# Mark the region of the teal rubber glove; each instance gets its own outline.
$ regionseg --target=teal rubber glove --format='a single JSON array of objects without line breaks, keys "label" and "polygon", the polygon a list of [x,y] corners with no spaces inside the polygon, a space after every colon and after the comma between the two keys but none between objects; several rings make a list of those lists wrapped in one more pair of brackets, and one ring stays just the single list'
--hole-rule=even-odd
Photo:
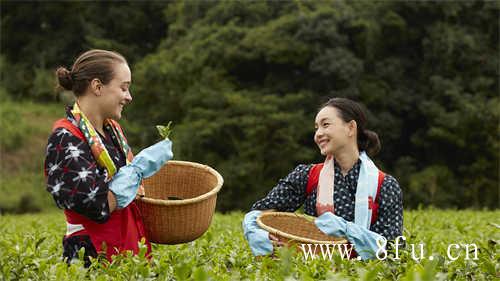
[{"label": "teal rubber glove", "polygon": [[330,212],[327,212],[315,219],[316,226],[323,232],[328,235],[338,237],[345,237],[354,247],[359,256],[364,260],[372,259],[376,257],[377,251],[381,251],[379,245],[386,245],[387,240],[382,236],[365,228],[348,221]]},{"label": "teal rubber glove", "polygon": [[132,162],[129,164],[120,168],[109,183],[109,189],[112,191],[116,198],[118,208],[123,208],[129,205],[135,198],[139,187],[143,178],[148,178],[154,174],[169,160],[173,157],[172,148],[172,141],[165,139],[143,150],[133,158]]},{"label": "teal rubber glove", "polygon": [[273,250],[273,246],[271,241],[269,238],[269,232],[262,229],[258,225],[256,220],[262,212],[258,210],[254,210],[246,214],[244,218],[243,223],[244,234],[249,244],[251,250],[254,256],[260,256],[272,254]]}]

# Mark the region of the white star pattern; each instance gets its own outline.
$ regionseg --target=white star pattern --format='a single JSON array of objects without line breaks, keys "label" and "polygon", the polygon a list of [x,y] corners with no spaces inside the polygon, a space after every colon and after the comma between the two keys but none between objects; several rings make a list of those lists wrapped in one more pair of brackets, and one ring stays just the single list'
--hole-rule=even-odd
[{"label": "white star pattern", "polygon": [[103,217],[107,215],[108,213],[106,210],[106,204],[102,204],[101,207],[102,211],[101,212],[101,216],[103,216]]},{"label": "white star pattern", "polygon": [[93,172],[89,170],[87,170],[83,167],[82,166],[81,171],[79,171],[77,176],[73,178],[73,181],[81,181],[86,182],[88,176],[89,178],[90,174],[91,176]]},{"label": "white star pattern", "polygon": [[55,185],[48,185],[51,189],[51,191],[49,191],[53,194],[57,194],[62,186],[64,185],[64,182],[57,180],[55,181]]},{"label": "white star pattern", "polygon": [[[47,191],[51,193],[57,205],[61,208],[70,209],[79,213],[97,222],[103,222],[110,216],[107,199],[108,188],[107,181],[107,170],[97,164],[88,144],[84,141],[80,139],[64,128],[58,128],[50,136],[46,150],[47,154],[45,164],[45,168],[47,172]],[[114,149],[115,142],[104,142],[116,166],[120,167],[126,164],[125,158],[121,150]]]},{"label": "white star pattern", "polygon": [[60,165],[61,162],[57,163],[48,163],[48,175],[50,176],[54,174],[54,172],[55,172],[59,169]]},{"label": "white star pattern", "polygon": [[45,153],[46,157],[53,146],[53,143],[49,143],[46,148],[46,155]]},{"label": "white star pattern", "polygon": [[96,188],[90,191],[91,192],[87,194],[87,198],[83,200],[83,203],[88,203],[86,202],[93,201],[91,202],[95,201],[95,199],[97,191],[99,191],[99,187]]},{"label": "white star pattern", "polygon": [[77,160],[79,159],[81,154],[83,154],[83,151],[79,149],[78,148],[78,147],[73,145],[72,143],[68,143],[68,145],[65,151],[71,153],[68,155],[66,155],[65,159],[67,159],[74,158],[72,159]]},{"label": "white star pattern", "polygon": [[68,134],[69,136],[70,132],[64,128],[63,128],[57,132],[56,136],[60,137],[59,136]]}]

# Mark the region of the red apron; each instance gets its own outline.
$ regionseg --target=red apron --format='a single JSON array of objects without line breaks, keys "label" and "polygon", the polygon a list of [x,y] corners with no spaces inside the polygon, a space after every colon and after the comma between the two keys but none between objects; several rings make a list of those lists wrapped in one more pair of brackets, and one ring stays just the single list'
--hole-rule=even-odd
[{"label": "red apron", "polygon": [[142,218],[139,210],[134,201],[123,209],[117,210],[111,213],[109,220],[105,223],[99,224],[73,211],[69,210],[64,211],[67,222],[73,224],[82,224],[86,231],[77,234],[88,234],[91,240],[98,253],[105,252],[108,260],[111,261],[111,256],[118,254],[124,251],[131,250],[134,254],[138,254],[139,250],[139,242],[144,238],[144,242],[147,246],[147,256],[150,257],[151,249],[151,245],[146,237]]}]

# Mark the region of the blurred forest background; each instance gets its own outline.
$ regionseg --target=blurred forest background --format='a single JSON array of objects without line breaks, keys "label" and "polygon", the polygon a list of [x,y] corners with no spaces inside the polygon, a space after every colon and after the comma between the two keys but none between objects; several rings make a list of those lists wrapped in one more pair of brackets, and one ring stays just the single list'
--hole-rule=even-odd
[{"label": "blurred forest background", "polygon": [[1,154],[0,185],[0,211],[17,213],[44,210],[55,206],[44,185],[43,164],[46,142],[53,121],[64,116],[64,104],[72,103],[70,93],[55,91],[55,68],[60,65],[68,67],[81,52],[93,48],[116,50],[128,59],[133,71],[132,104],[125,108],[122,124],[135,152],[159,139],[154,125],[174,121],[173,139],[175,159],[200,162],[212,166],[224,176],[225,183],[218,200],[218,210],[249,209],[252,203],[263,196],[298,164],[324,161],[313,141],[314,117],[320,105],[331,97],[346,97],[365,103],[369,116],[369,128],[377,132],[382,142],[382,151],[374,160],[385,171],[398,179],[403,190],[405,209],[432,206],[439,208],[498,208],[500,200],[499,169],[500,141],[499,60],[499,2],[463,1],[456,2],[350,1],[289,1],[63,2],[23,2],[1,1],[0,108],[0,150]]}]

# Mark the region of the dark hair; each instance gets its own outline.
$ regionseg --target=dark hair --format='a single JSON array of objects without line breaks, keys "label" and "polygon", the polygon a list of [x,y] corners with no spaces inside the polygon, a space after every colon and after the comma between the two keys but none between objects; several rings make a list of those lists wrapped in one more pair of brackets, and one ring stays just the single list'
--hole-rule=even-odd
[{"label": "dark hair", "polygon": [[77,96],[81,96],[86,90],[92,80],[96,78],[100,80],[103,84],[107,84],[112,80],[114,75],[113,70],[113,65],[117,63],[127,63],[126,59],[119,53],[111,51],[97,49],[93,49],[85,52],[78,57],[74,63],[70,71],[64,67],[57,67],[56,74],[60,86],[65,89],[73,92]]},{"label": "dark hair", "polygon": [[369,156],[374,156],[379,152],[381,148],[381,144],[377,134],[373,131],[366,129],[367,119],[362,106],[358,103],[349,99],[345,98],[330,98],[320,109],[329,106],[336,108],[339,113],[339,117],[345,122],[349,122],[352,120],[356,121],[357,127],[357,143],[359,151],[366,151]]}]

